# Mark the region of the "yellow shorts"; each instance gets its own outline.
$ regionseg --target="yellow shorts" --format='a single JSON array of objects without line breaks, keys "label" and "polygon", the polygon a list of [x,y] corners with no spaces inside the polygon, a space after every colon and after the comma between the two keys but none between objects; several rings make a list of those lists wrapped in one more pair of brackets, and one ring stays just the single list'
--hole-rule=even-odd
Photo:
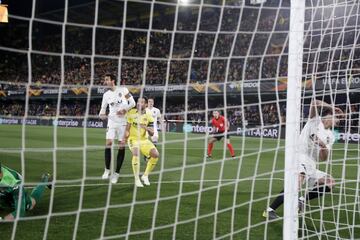
[{"label": "yellow shorts", "polygon": [[149,157],[150,155],[150,151],[154,148],[156,148],[154,144],[149,140],[148,139],[144,140],[142,140],[128,139],[128,145],[131,151],[133,151],[133,148],[139,148],[140,151],[144,156]]}]

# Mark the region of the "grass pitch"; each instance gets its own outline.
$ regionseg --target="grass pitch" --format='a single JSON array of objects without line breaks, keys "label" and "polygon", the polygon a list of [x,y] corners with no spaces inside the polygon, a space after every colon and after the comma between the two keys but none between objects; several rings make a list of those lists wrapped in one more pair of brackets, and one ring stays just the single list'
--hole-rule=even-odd
[{"label": "grass pitch", "polygon": [[[223,142],[216,144],[213,153],[213,159],[205,159],[206,149],[204,135],[173,133],[166,133],[158,147],[161,156],[154,173],[150,176],[151,186],[138,189],[134,188],[131,165],[131,153],[127,150],[119,184],[113,185],[100,179],[103,171],[103,150],[105,129],[60,128],[33,126],[26,126],[23,132],[22,126],[9,126],[1,125],[0,130],[0,161],[5,165],[18,171],[23,174],[27,190],[37,183],[42,173],[49,172],[55,174],[56,182],[53,191],[46,191],[41,202],[23,219],[15,223],[0,223],[0,239],[43,239],[45,235],[47,239],[95,239],[112,237],[118,239],[282,239],[282,219],[274,222],[267,222],[261,215],[267,204],[283,187],[284,141],[279,140],[233,137],[232,142],[239,157],[231,159]],[[312,201],[307,213],[299,221],[300,226],[299,237],[310,239],[339,239],[360,238],[359,187],[357,182],[359,169],[359,151],[357,145],[347,145],[348,151],[344,151],[346,144],[335,144],[332,164],[320,166],[334,176],[338,181],[335,191],[318,200]],[[141,171],[145,170],[145,164],[141,159]],[[282,216],[282,209],[277,212]]]}]

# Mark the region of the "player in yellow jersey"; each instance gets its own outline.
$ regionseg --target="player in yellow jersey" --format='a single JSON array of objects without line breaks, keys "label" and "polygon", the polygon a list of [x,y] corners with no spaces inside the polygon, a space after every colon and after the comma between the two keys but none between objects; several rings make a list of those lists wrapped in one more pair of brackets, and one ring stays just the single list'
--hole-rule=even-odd
[{"label": "player in yellow jersey", "polygon": [[[138,99],[137,104],[137,108],[134,108],[128,111],[127,116],[126,138],[130,149],[133,155],[132,159],[132,163],[133,171],[135,179],[135,185],[138,187],[143,187],[141,180],[143,181],[145,185],[150,185],[148,175],[154,168],[158,160],[159,154],[157,149],[154,145],[149,139],[148,136],[152,136],[154,133],[154,120],[152,116],[146,111],[147,103],[147,98],[143,97]],[[149,159],[147,163],[146,169],[140,180],[139,174],[140,170],[140,162],[139,160],[140,152]]]}]

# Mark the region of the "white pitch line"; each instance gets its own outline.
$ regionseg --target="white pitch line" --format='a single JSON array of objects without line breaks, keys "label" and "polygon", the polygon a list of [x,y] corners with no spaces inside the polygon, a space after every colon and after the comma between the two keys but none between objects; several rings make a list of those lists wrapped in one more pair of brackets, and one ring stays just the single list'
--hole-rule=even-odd
[{"label": "white pitch line", "polygon": [[[156,181],[150,183],[156,184],[163,183],[161,184],[166,184],[185,183],[195,183],[210,182],[208,183],[215,182],[219,182],[219,180],[186,180],[182,181],[160,181],[162,182]],[[55,183],[54,187],[57,188],[77,187],[83,186],[80,184],[72,184],[56,185]],[[222,179],[224,180],[220,180],[220,182],[229,182],[244,181],[248,181],[252,179]],[[85,187],[92,186],[107,186],[112,183],[88,183],[90,184],[85,184]],[[132,182],[122,182],[118,183],[113,185],[134,185],[134,183]],[[263,181],[267,181],[270,179],[268,178],[260,178],[255,180]],[[281,181],[284,179],[277,178],[273,178],[273,180],[277,180]],[[34,186],[27,186],[24,188],[31,188]]]},{"label": "white pitch line", "polygon": [[[206,182],[204,183],[225,182],[234,182],[238,181],[239,182],[247,181],[251,181],[254,179],[252,178],[243,178],[241,179],[223,179],[219,181],[219,180],[215,179],[211,180],[212,179],[206,180],[187,180],[179,181],[175,180],[171,181],[164,181],[158,182],[160,181],[154,181],[150,183],[157,184],[161,183],[164,184],[188,183],[190,184],[193,183],[199,183]],[[81,184],[66,184],[58,185],[55,183],[54,187],[57,188],[77,187],[81,187],[83,185]],[[107,186],[112,183],[109,182],[107,183],[91,183],[85,184],[85,187],[100,186]],[[113,185],[134,185],[134,183],[132,182],[120,182],[116,184]],[[267,178],[257,178],[254,180],[259,181],[268,181],[271,179]],[[273,178],[270,180],[283,181],[283,178]],[[30,185],[25,186],[25,188],[33,188],[35,185],[32,184]],[[348,180],[344,183],[347,183],[356,182],[356,180]],[[342,184],[341,179],[336,179],[340,181],[340,182],[336,185]]]}]

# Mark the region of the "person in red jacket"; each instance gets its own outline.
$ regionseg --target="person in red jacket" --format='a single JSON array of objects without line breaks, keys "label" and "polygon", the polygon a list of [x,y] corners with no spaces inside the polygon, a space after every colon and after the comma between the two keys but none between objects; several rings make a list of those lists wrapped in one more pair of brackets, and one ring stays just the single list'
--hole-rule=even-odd
[{"label": "person in red jacket", "polygon": [[235,157],[235,155],[233,147],[231,143],[230,142],[230,136],[228,133],[229,127],[229,123],[225,117],[221,115],[219,111],[213,111],[213,117],[211,121],[211,124],[213,128],[212,134],[213,134],[209,140],[208,145],[207,155],[210,159],[212,155],[212,151],[214,144],[214,142],[219,141],[225,136],[227,142],[227,146],[232,157]]}]

